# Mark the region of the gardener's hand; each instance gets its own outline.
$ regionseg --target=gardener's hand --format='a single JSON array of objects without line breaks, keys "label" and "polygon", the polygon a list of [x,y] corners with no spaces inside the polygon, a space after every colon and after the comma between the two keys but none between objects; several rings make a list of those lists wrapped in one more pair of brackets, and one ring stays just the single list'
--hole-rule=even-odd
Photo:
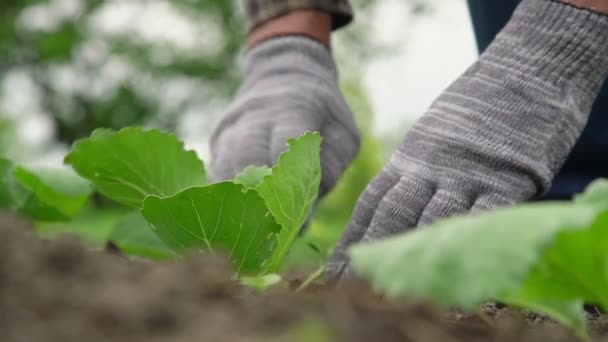
[{"label": "gardener's hand", "polygon": [[346,248],[353,243],[380,239],[458,213],[482,211],[523,201],[546,191],[583,129],[593,102],[608,71],[608,17],[548,0],[524,0],[505,29],[475,64],[443,93],[406,136],[404,141],[381,172],[368,187],[358,202],[353,217],[330,262],[328,274],[331,279],[350,275]]},{"label": "gardener's hand", "polygon": [[360,136],[352,114],[338,88],[336,68],[330,52],[325,46],[309,38],[289,36],[271,39],[256,46],[248,53],[245,80],[234,101],[223,117],[211,140],[212,161],[211,172],[213,180],[225,180],[233,177],[249,165],[273,165],[281,152],[286,149],[288,138],[298,137],[308,131],[319,131],[323,138],[321,157],[322,170],[321,195],[331,189],[358,152]]}]

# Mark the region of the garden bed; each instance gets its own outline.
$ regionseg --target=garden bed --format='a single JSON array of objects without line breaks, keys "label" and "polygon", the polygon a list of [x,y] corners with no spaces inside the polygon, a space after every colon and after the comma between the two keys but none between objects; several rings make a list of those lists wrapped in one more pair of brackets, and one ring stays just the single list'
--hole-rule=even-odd
[{"label": "garden bed", "polygon": [[[89,250],[75,238],[65,237],[50,241],[39,240],[26,224],[6,215],[0,215],[0,341],[19,341],[314,341],[567,341],[575,339],[568,331],[547,320],[532,316],[525,317],[507,309],[489,306],[481,314],[474,316],[436,310],[427,305],[415,303],[387,303],[365,290],[321,288],[310,289],[305,293],[297,294],[289,289],[275,289],[259,294],[236,283],[227,262],[205,254],[171,263],[154,263],[129,259],[119,254]],[[608,326],[600,315],[590,315],[592,333],[597,340],[608,340]]]}]

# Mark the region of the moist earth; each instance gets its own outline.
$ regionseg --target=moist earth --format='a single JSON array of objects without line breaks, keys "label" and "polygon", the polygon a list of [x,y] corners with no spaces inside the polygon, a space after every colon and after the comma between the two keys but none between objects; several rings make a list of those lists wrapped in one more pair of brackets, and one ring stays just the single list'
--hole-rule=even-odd
[{"label": "moist earth", "polygon": [[[280,288],[260,293],[241,286],[232,279],[229,265],[222,259],[204,253],[177,262],[158,263],[129,259],[117,253],[90,250],[76,238],[67,236],[49,241],[37,238],[28,224],[12,216],[0,213],[0,341],[7,342],[55,341],[60,342],[81,341],[167,341],[178,342],[211,341],[508,341],[576,341],[575,337],[556,324],[539,316],[528,315],[496,305],[486,305],[477,315],[466,315],[453,311],[442,311],[420,302],[390,302],[382,299],[362,287],[345,285],[339,288],[316,287],[299,294],[288,288]],[[608,325],[602,315],[591,310],[590,326],[596,341],[608,341]]]}]

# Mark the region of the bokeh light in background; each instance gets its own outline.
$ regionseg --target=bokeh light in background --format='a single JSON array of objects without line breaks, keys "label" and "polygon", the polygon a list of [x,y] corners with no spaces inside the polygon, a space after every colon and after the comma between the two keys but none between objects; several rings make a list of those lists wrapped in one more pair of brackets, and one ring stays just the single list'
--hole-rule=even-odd
[{"label": "bokeh light in background", "polygon": [[[13,159],[41,164],[58,164],[73,140],[87,135],[98,126],[117,128],[128,125],[141,124],[175,130],[204,158],[208,156],[207,139],[217,117],[239,84],[240,60],[244,31],[237,3],[223,0],[191,0],[169,1],[158,0],[102,1],[67,0],[30,1],[4,0],[1,6],[0,51],[9,58],[0,63],[0,117],[1,153],[8,153]],[[349,99],[358,115],[370,116],[359,120],[376,134],[394,143],[439,93],[469,65],[475,57],[473,38],[464,1],[442,0],[416,1],[389,0],[373,2],[354,0],[358,10],[355,24],[337,35],[336,52]],[[362,108],[371,103],[371,108]]]},{"label": "bokeh light in background", "polygon": [[[465,1],[443,0],[428,1],[431,7],[424,15],[403,10],[404,2],[400,0],[386,0],[380,1],[373,21],[376,39],[385,44],[393,44],[399,50],[393,54],[379,55],[365,67],[365,85],[369,92],[376,115],[376,132],[381,135],[396,134],[401,138],[404,133],[403,124],[408,125],[415,121],[430,106],[432,101],[471,64],[478,57],[467,7]],[[402,123],[395,130],[395,123]]]},{"label": "bokeh light in background", "polygon": [[[181,127],[197,126],[201,137],[208,136],[211,126],[208,122],[214,112],[224,104],[237,87],[240,78],[236,60],[244,38],[243,26],[234,3],[223,0],[130,1],[38,0],[6,0],[0,5],[0,53],[4,59],[0,64],[0,113],[4,127],[14,126],[19,139],[3,149],[11,158],[22,161],[26,159],[40,163],[58,163],[71,142],[87,135],[97,127],[119,128],[129,125],[144,125],[179,131]],[[208,118],[200,122],[189,123],[200,118]]]}]

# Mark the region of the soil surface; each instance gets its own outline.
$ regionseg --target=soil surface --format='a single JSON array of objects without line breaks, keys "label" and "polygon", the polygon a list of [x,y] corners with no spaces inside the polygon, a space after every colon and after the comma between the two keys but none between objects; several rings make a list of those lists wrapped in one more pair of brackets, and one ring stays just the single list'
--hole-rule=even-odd
[{"label": "soil surface", "polygon": [[[540,317],[526,316],[499,306],[489,305],[478,315],[468,316],[453,312],[443,312],[421,303],[388,303],[362,289],[345,289],[314,288],[303,294],[296,294],[288,289],[276,289],[263,294],[256,293],[235,283],[226,263],[208,255],[201,255],[178,262],[156,264],[128,259],[116,253],[91,251],[75,238],[65,237],[50,241],[43,241],[35,237],[28,225],[12,217],[0,214],[0,342],[137,341],[167,341],[178,342],[211,341],[438,341],[570,341],[577,340],[565,330]],[[608,341],[608,326],[598,313],[591,321],[595,339]]]}]

